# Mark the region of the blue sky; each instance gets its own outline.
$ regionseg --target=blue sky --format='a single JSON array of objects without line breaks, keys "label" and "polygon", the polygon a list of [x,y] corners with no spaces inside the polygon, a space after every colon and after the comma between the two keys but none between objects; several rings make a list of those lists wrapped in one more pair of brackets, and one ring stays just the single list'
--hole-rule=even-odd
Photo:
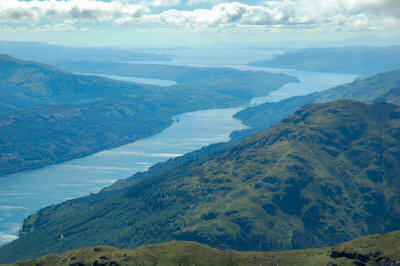
[{"label": "blue sky", "polygon": [[266,42],[270,41],[331,40],[349,38],[364,34],[371,34],[383,37],[398,37],[400,33],[400,0],[284,0],[280,1],[258,0],[227,1],[215,0],[112,0],[106,1],[94,0],[0,0],[0,40],[39,41],[80,45],[149,46],[209,44],[217,42]]}]

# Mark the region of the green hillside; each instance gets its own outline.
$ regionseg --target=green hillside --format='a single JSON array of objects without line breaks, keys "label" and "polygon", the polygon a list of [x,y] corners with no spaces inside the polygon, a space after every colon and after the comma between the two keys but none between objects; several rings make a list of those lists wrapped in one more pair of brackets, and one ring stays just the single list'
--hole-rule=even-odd
[{"label": "green hillside", "polygon": [[236,114],[235,117],[241,120],[255,130],[261,130],[279,122],[286,116],[293,114],[299,108],[305,104],[313,102],[326,102],[341,99],[354,99],[368,103],[377,102],[386,102],[400,105],[400,70],[396,70],[375,75],[368,78],[355,81],[351,83],[345,84],[326,90],[304,96],[299,96],[293,97],[277,102],[269,102],[253,107],[248,108]]},{"label": "green hillside", "polygon": [[178,241],[143,246],[132,250],[123,250],[105,246],[88,247],[77,250],[72,250],[60,255],[50,254],[38,259],[10,264],[17,266],[23,266],[36,265],[51,266],[71,264],[85,266],[100,265],[218,265],[288,265],[396,265],[400,260],[400,230],[382,235],[373,235],[356,239],[333,247],[325,248],[289,251],[277,252],[241,252],[215,249],[194,242]]},{"label": "green hillside", "polygon": [[286,68],[309,71],[337,73],[362,74],[372,74],[397,69],[400,67],[400,46],[378,47],[365,47],[351,46],[349,47],[317,48],[311,48],[285,53],[268,60],[262,60],[249,63],[250,66],[282,68]]},{"label": "green hillside", "polygon": [[156,87],[137,85],[139,84],[118,82],[108,79],[91,76],[75,75],[69,72],[55,68],[55,67],[30,61],[24,61],[16,59],[6,55],[0,55],[0,83],[1,87],[0,94],[0,114],[9,113],[35,108],[60,105],[65,104],[75,104],[88,105],[106,100],[120,100],[148,96],[155,93],[160,89]]},{"label": "green hillside", "polygon": [[196,160],[158,175],[153,175],[131,186],[106,191],[70,201],[43,209],[26,219],[19,239],[0,248],[0,262],[8,262],[40,256],[53,252],[64,252],[70,249],[96,245],[111,245],[121,248],[132,248],[145,244],[175,240],[186,240],[199,242],[216,248],[259,251],[293,249],[329,246],[364,235],[398,230],[400,222],[399,188],[400,184],[400,111],[398,105],[379,103],[370,105],[350,100],[341,100],[329,103],[307,105],[268,130],[253,135],[224,153],[209,156],[208,160]]},{"label": "green hillside", "polygon": [[171,116],[179,113],[211,108],[220,108],[244,105],[255,95],[265,94],[297,79],[287,75],[271,74],[265,72],[255,73],[242,72],[242,78],[269,80],[268,85],[256,87],[252,90],[234,86],[230,89],[219,90],[212,86],[204,86],[199,79],[196,86],[174,86],[167,88],[141,85],[92,76],[75,75],[51,66],[29,61],[23,61],[1,54],[0,59],[0,175],[17,172],[87,155],[95,152],[131,142],[140,138],[152,135],[167,127],[172,123]]}]

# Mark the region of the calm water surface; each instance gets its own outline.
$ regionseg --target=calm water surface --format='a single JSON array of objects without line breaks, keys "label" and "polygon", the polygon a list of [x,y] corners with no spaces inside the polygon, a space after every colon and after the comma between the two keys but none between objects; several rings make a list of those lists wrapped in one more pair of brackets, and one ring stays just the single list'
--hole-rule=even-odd
[{"label": "calm water surface", "polygon": [[[230,132],[246,128],[242,123],[231,116],[240,110],[240,108],[231,108],[200,111],[179,115],[179,122],[174,122],[171,127],[156,135],[110,150],[100,152],[90,156],[38,169],[0,177],[0,245],[15,239],[24,219],[41,208],[70,199],[94,193],[114,182],[115,180],[127,177],[138,171],[144,171],[154,164],[186,153],[200,148],[209,144],[228,140]],[[186,65],[208,67],[229,67],[244,70],[261,70],[277,73],[286,73],[297,77],[301,82],[287,84],[279,90],[271,93],[267,96],[254,98],[251,104],[258,104],[268,101],[277,101],[291,96],[302,95],[329,88],[344,83],[351,82],[357,75],[349,75],[325,73],[316,73],[292,70],[250,67],[245,65],[250,61],[271,57],[277,51],[269,52],[250,51],[246,55],[244,49],[234,53],[227,50],[223,52],[214,50],[192,50],[175,56],[175,60],[168,62],[163,61],[158,63],[177,65]],[[173,81],[160,80],[136,77],[123,77],[106,75],[107,77],[122,80],[168,87],[177,84]]]},{"label": "calm water surface", "polygon": [[137,83],[142,84],[157,85],[155,86],[167,87],[172,86],[177,84],[175,81],[158,79],[145,78],[137,77],[129,77],[125,76],[107,75],[103,74],[101,75],[97,74],[81,73],[77,73],[75,74],[88,75],[95,75],[113,79]]},{"label": "calm water surface", "polygon": [[289,97],[296,96],[306,95],[311,93],[320,91],[334,87],[338,85],[348,83],[353,81],[358,75],[348,74],[321,73],[292,70],[265,68],[247,67],[237,67],[238,69],[257,70],[264,70],[268,72],[275,73],[285,73],[294,76],[298,78],[300,82],[298,83],[288,83],[278,90],[270,93],[266,96],[262,97],[256,97],[252,99],[251,104],[256,105],[267,102],[277,102]]},{"label": "calm water surface", "polygon": [[43,207],[74,198],[94,193],[109,185],[118,179],[125,178],[136,172],[145,170],[154,164],[189,152],[210,144],[229,140],[229,134],[233,131],[247,128],[240,121],[232,117],[241,108],[231,108],[227,109],[216,109],[186,113],[178,116],[180,122],[175,122],[168,128],[156,135],[113,149],[100,152],[90,156],[38,169],[0,177],[0,245],[17,238],[17,232],[21,226],[24,218]]}]

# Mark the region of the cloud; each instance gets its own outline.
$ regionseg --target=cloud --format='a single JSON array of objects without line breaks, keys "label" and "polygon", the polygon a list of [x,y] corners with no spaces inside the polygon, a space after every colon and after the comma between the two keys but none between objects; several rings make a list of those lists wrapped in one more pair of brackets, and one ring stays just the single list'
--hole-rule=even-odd
[{"label": "cloud", "polygon": [[176,6],[181,4],[181,1],[179,0],[152,0],[150,1],[146,1],[140,2],[144,5],[150,6],[153,7],[167,7]]},{"label": "cloud", "polygon": [[87,23],[113,21],[121,17],[139,17],[149,12],[148,8],[139,4],[129,4],[118,1],[105,2],[94,0],[74,0],[66,1],[46,0],[42,1],[36,0],[31,1],[9,0],[2,0],[0,3],[0,22],[15,23],[36,23],[42,21],[58,21],[69,20],[74,22]]},{"label": "cloud", "polygon": [[33,31],[40,32],[54,32],[73,31],[78,31],[78,29],[72,25],[68,23],[57,23],[59,24],[45,25],[42,27],[38,27],[34,29],[33,30]]},{"label": "cloud", "polygon": [[126,4],[139,4],[148,7],[169,7],[176,6],[181,4],[181,0],[120,0],[121,3]]},{"label": "cloud", "polygon": [[343,2],[342,4],[347,7],[348,10],[354,12],[364,12],[372,14],[383,14],[400,17],[400,5],[398,0],[356,0],[346,1],[342,0],[338,2]]},{"label": "cloud", "polygon": [[6,210],[21,209],[27,209],[26,207],[20,206],[14,206],[4,205],[0,205],[0,210]]},{"label": "cloud", "polygon": [[15,235],[8,234],[4,232],[0,232],[0,243],[7,243],[12,241],[18,238],[18,237],[19,236]]},{"label": "cloud", "polygon": [[368,30],[389,27],[400,27],[400,5],[398,5],[398,0],[326,0],[322,1],[306,0],[299,0],[295,1],[287,0],[282,1],[266,1],[260,5],[248,5],[237,2],[217,4],[210,9],[198,9],[191,11],[185,11],[169,10],[157,15],[151,14],[146,15],[141,19],[166,24],[171,24],[177,26],[185,26],[196,29],[213,28],[219,27],[224,29],[228,28],[255,29],[296,29],[337,30]]},{"label": "cloud", "polygon": [[0,0],[0,22],[15,23],[37,23],[42,22],[54,25],[46,29],[55,31],[68,30],[75,30],[71,24],[82,23],[88,24],[102,22],[118,24],[134,24],[138,26],[150,26],[154,28],[175,28],[189,29],[194,31],[259,30],[298,30],[339,31],[374,30],[400,27],[400,6],[397,0],[326,0],[322,1],[302,0],[265,1],[258,5],[250,5],[238,2],[221,3],[217,0],[189,0],[187,6],[204,3],[218,3],[210,8],[189,10],[165,9],[160,10],[156,8],[175,6],[180,4],[181,0],[154,0],[146,1],[114,0],[107,2],[96,0],[35,0],[28,2],[17,0]]},{"label": "cloud", "polygon": [[191,6],[195,5],[206,4],[217,4],[223,2],[223,0],[188,0],[187,3],[187,5]]},{"label": "cloud", "polygon": [[185,11],[172,9],[156,14],[146,14],[139,20],[143,23],[148,24],[172,25],[178,27],[186,27],[194,29],[239,28],[247,28],[251,29],[258,28],[292,28],[296,29],[301,28],[307,29],[320,28],[326,28],[348,30],[373,29],[395,24],[399,25],[398,8],[391,9],[395,0],[333,0],[317,1],[305,0],[291,1],[285,0],[283,1],[267,1],[262,5],[252,6],[237,2],[216,4],[210,9],[197,9],[190,11]]},{"label": "cloud", "polygon": [[244,22],[246,14],[248,15],[251,10],[255,8],[239,3],[224,3],[215,6],[210,9],[198,9],[191,11],[183,11],[174,9],[165,11],[159,14],[153,15],[148,15],[143,17],[142,20],[147,23],[157,23],[165,25],[167,24],[176,26],[199,27],[205,28],[206,27],[213,27],[221,25],[235,24]]}]

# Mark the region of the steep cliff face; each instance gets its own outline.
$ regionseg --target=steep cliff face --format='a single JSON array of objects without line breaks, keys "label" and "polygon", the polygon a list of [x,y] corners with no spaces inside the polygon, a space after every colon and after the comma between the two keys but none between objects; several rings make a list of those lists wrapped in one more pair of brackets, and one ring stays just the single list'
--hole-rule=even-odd
[{"label": "steep cliff face", "polygon": [[174,240],[192,240],[218,248],[242,250],[277,250],[327,246],[352,239],[362,235],[399,230],[400,218],[400,139],[400,109],[397,105],[382,103],[369,105],[351,100],[341,100],[323,104],[308,104],[270,129],[251,136],[241,143],[221,154],[211,156],[206,160],[197,160],[159,175],[154,175],[134,185],[116,190],[108,191],[45,208],[26,220],[20,238],[0,249],[0,257],[3,262],[91,245],[112,245],[130,249],[144,244]]}]

